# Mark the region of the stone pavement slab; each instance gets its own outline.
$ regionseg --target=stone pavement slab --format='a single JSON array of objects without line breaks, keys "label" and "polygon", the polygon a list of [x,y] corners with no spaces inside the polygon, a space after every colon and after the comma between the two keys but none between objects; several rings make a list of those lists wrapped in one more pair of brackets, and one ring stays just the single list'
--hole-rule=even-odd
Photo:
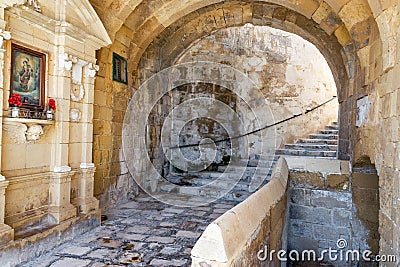
[{"label": "stone pavement slab", "polygon": [[31,262],[21,265],[25,267],[72,267],[135,266],[191,266],[190,251],[207,225],[213,221],[222,213],[235,206],[238,202],[221,199],[205,206],[191,208],[170,206],[143,194],[139,196],[133,201],[119,206],[106,214],[108,219],[102,222],[101,226],[92,230],[76,239],[61,246]]}]

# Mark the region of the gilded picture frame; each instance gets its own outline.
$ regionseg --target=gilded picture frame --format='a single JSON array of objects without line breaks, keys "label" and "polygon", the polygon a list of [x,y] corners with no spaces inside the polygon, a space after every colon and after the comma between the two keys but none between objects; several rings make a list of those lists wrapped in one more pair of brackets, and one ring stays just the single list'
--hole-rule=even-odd
[{"label": "gilded picture frame", "polygon": [[22,46],[18,44],[12,43],[11,48],[11,69],[10,94],[21,94],[22,108],[37,109],[41,110],[45,108],[45,86],[46,64],[46,54]]}]

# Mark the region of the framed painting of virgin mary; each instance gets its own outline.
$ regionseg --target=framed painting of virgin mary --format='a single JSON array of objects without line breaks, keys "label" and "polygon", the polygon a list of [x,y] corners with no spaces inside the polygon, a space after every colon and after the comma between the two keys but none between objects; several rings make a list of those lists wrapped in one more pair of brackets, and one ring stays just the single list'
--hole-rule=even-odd
[{"label": "framed painting of virgin mary", "polygon": [[10,94],[21,94],[22,107],[32,109],[44,109],[45,101],[44,102],[45,94],[45,83],[46,61],[46,54],[18,45],[13,43],[11,47],[11,71]]}]

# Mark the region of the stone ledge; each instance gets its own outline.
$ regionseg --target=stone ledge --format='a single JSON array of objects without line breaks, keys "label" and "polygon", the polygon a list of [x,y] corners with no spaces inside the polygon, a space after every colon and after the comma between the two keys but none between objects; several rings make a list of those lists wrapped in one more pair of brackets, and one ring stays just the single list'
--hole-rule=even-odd
[{"label": "stone ledge", "polygon": [[15,266],[33,259],[37,258],[45,252],[49,251],[55,247],[60,245],[65,242],[71,240],[80,235],[100,225],[100,211],[93,211],[83,216],[72,218],[61,223],[41,233],[21,239],[13,241],[0,248],[1,257],[0,258],[0,266],[7,267]]}]

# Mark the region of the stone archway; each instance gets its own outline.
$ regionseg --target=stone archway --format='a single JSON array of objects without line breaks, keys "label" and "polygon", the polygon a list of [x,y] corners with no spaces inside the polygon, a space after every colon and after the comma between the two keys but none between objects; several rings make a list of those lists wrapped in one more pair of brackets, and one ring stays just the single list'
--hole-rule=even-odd
[{"label": "stone archway", "polygon": [[[248,2],[222,3],[218,1],[194,1],[186,2],[178,1],[158,2],[146,1],[140,2],[132,0],[122,3],[110,2],[107,6],[100,1],[92,0],[93,5],[100,15],[114,41],[114,45],[99,52],[100,65],[106,70],[111,66],[110,57],[113,51],[119,51],[129,58],[129,72],[134,74],[130,81],[132,87],[137,88],[144,77],[140,77],[137,70],[144,53],[158,42],[168,42],[167,36],[175,32],[182,37],[188,32],[183,25],[189,25],[204,34],[205,30],[195,23],[197,17],[201,17],[200,23],[204,25],[208,32],[231,25],[239,25],[250,22],[256,25],[268,25],[294,32],[316,44],[324,53],[339,84],[340,118],[341,153],[340,158],[349,158],[354,160],[361,155],[368,155],[376,165],[378,172],[382,172],[382,179],[390,179],[398,174],[395,170],[397,159],[392,161],[398,149],[396,145],[397,138],[391,134],[385,134],[388,125],[393,125],[395,115],[399,113],[394,109],[382,112],[381,100],[385,106],[396,101],[395,70],[398,60],[394,52],[398,37],[395,29],[398,22],[398,12],[395,4],[359,0],[345,1],[329,1],[318,3],[314,1],[305,1],[294,3],[287,1],[276,1],[272,4],[265,2]],[[361,127],[356,127],[357,100],[366,96],[371,103],[371,111],[366,122]],[[107,80],[107,73],[100,73],[99,87],[106,87],[105,93],[111,95],[115,92],[124,96],[120,87]],[[381,202],[382,216],[394,226],[395,216],[391,211],[392,204]],[[178,53],[193,40],[190,35],[186,35],[175,49],[169,50]],[[389,185],[384,185],[385,189],[382,194],[390,198],[399,193]],[[156,66],[160,62],[155,62],[155,68],[149,70],[148,75],[161,66]],[[393,245],[388,244],[388,249],[392,249]],[[277,7],[273,12],[271,6]],[[105,14],[112,14],[108,18]],[[118,114],[124,110],[118,110]]]}]

